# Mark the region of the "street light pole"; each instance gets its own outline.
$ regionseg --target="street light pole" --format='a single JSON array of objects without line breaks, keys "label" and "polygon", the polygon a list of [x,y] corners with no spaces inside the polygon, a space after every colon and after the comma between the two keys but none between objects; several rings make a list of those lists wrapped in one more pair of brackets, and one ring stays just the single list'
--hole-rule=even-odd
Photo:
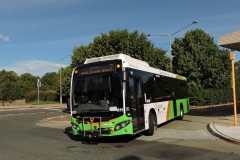
[{"label": "street light pole", "polygon": [[[60,68],[59,72],[60,76],[59,79],[60,77],[60,103],[62,106],[62,67],[60,63]],[[61,61],[62,61],[68,57],[72,55],[70,54],[68,54],[68,55],[62,58]]]},{"label": "street light pole", "polygon": [[60,72],[59,70],[60,74],[60,105],[62,105],[62,79],[61,74],[62,70],[61,72],[62,68],[60,64]]},{"label": "street light pole", "polygon": [[171,34],[156,35],[150,35],[150,34],[147,36],[167,36],[169,39],[169,48],[170,62],[170,70],[172,73],[172,47],[171,46],[172,36],[188,27],[194,24],[197,24],[199,22],[197,21],[193,21],[193,22],[182,28],[178,30]]}]

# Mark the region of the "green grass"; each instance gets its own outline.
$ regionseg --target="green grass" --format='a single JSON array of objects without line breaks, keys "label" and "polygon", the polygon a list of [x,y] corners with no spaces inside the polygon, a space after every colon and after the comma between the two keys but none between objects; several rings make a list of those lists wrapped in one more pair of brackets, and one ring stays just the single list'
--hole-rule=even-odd
[{"label": "green grass", "polygon": [[[38,101],[37,100],[32,102],[25,102],[25,99],[21,99],[23,100],[16,100],[11,102],[9,101],[5,101],[4,104],[4,106],[17,106],[32,105],[37,105],[38,103]],[[57,104],[60,102],[56,101],[39,101],[39,105],[53,104]],[[3,103],[1,102],[0,102],[0,107]]]},{"label": "green grass", "polygon": [[[5,101],[4,104],[6,106],[16,106],[19,105],[17,106],[21,105],[25,105],[26,103],[25,104],[25,99],[21,100],[16,100],[11,102],[9,101]],[[2,102],[1,101],[1,103],[2,103]]]}]

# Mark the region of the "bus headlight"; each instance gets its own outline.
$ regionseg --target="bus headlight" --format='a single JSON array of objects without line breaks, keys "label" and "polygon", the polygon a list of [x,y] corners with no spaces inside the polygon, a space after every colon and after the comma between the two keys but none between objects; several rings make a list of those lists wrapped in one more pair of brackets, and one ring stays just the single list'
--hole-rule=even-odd
[{"label": "bus headlight", "polygon": [[72,126],[75,130],[77,127],[77,125],[76,124],[72,124]]},{"label": "bus headlight", "polygon": [[77,129],[75,130],[80,130],[80,127],[77,125],[73,123],[72,124],[72,128]]},{"label": "bus headlight", "polygon": [[130,122],[129,120],[122,122],[116,125],[114,130],[117,131],[127,126]]},{"label": "bus headlight", "polygon": [[122,123],[121,124],[121,128],[123,128],[127,126],[127,124],[128,123],[124,122]]},{"label": "bus headlight", "polygon": [[77,125],[73,123],[72,124],[72,128],[76,129],[76,130],[80,131],[80,127]]},{"label": "bus headlight", "polygon": [[115,127],[115,131],[122,129],[121,128],[121,126],[120,125],[116,125]]}]

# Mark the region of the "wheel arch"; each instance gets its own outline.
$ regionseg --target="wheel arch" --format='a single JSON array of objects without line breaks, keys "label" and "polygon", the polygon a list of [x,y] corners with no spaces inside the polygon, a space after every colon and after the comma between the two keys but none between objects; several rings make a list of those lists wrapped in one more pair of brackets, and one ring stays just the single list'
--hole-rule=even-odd
[{"label": "wheel arch", "polygon": [[184,112],[185,114],[183,103],[181,101],[179,109],[179,114],[177,118],[178,120],[182,120],[184,116]]}]

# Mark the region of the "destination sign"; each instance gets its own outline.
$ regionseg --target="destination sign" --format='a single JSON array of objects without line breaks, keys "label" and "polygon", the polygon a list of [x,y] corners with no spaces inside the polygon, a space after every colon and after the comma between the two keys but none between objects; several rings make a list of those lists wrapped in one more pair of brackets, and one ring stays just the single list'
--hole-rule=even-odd
[{"label": "destination sign", "polygon": [[115,72],[115,63],[111,63],[107,64],[99,64],[96,66],[92,66],[81,68],[79,70],[79,74],[80,76],[83,75],[95,74],[104,73],[110,73]]}]

